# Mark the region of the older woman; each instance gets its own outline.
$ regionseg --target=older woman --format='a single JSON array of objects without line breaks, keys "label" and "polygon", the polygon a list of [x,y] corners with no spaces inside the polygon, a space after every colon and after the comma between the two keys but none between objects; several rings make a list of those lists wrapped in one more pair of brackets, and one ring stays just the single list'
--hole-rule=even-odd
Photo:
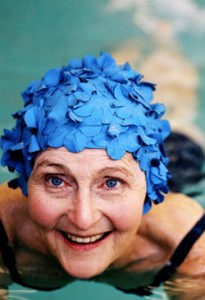
[{"label": "older woman", "polygon": [[14,114],[16,124],[12,131],[6,129],[1,141],[3,152],[2,165],[19,174],[18,178],[1,186],[0,225],[1,235],[0,245],[2,270],[0,277],[2,285],[8,285],[12,280],[22,285],[48,290],[60,287],[77,278],[95,280],[109,283],[124,291],[139,294],[149,294],[152,286],[157,286],[165,280],[185,276],[204,276],[205,270],[205,220],[204,211],[198,204],[182,194],[167,194],[165,202],[156,206],[151,204],[161,203],[168,192],[167,182],[171,176],[166,166],[168,162],[163,143],[170,131],[169,123],[161,118],[164,113],[164,106],[156,103],[151,104],[152,95],[156,85],[142,81],[142,76],[136,72],[127,64],[118,67],[110,54],[102,53],[98,59],[88,55],[81,60],[72,60],[67,67],[49,70],[41,80],[31,83],[23,94],[24,108]]}]

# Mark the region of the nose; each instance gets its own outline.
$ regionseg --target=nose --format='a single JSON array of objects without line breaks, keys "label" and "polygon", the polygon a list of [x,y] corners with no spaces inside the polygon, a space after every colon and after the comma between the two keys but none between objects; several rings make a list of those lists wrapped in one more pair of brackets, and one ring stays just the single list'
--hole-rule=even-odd
[{"label": "nose", "polygon": [[69,220],[77,229],[85,231],[92,227],[93,226],[99,221],[101,217],[101,212],[99,211],[101,210],[96,207],[95,199],[90,195],[89,191],[79,191],[78,193],[73,200],[72,207],[68,212],[68,216]]}]

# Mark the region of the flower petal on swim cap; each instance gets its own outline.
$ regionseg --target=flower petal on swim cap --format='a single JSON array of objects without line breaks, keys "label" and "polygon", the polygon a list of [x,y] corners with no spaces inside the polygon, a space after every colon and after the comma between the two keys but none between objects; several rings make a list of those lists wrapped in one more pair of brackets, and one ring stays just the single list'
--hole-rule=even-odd
[{"label": "flower petal on swim cap", "polygon": [[124,147],[117,138],[113,139],[112,139],[109,144],[107,148],[107,152],[110,157],[115,160],[119,160],[120,159],[125,155],[126,151]]},{"label": "flower petal on swim cap", "polygon": [[88,55],[84,57],[83,60],[83,66],[88,69],[90,69],[95,73],[101,72],[100,71],[100,67],[96,58],[95,57],[91,55]]},{"label": "flower petal on swim cap", "polygon": [[153,119],[156,119],[162,116],[165,112],[165,108],[164,104],[154,103],[152,106],[152,107],[147,114],[148,115],[151,117],[152,115]]},{"label": "flower petal on swim cap", "polygon": [[59,121],[61,125],[62,123],[62,125],[67,122],[67,119],[65,115],[65,111],[63,110],[56,110],[52,111],[49,115],[49,119],[50,119],[56,122],[56,125],[57,123],[59,127]]},{"label": "flower petal on swim cap", "polygon": [[81,132],[82,133],[87,137],[92,137],[97,135],[101,130],[101,126],[95,126],[89,125],[91,126],[82,125],[84,126],[79,126],[79,129]]},{"label": "flower petal on swim cap", "polygon": [[141,138],[143,143],[147,145],[152,145],[156,144],[156,139],[150,137],[146,135],[145,131],[141,128],[139,128],[138,131],[138,133],[140,137]]},{"label": "flower petal on swim cap", "polygon": [[169,135],[171,131],[171,127],[169,122],[166,120],[160,120],[159,129],[160,133],[162,137],[162,138],[161,142],[166,139]]},{"label": "flower petal on swim cap", "polygon": [[51,135],[50,134],[48,138],[48,142],[47,142],[49,147],[57,148],[62,147],[63,144],[64,146],[64,141],[66,133],[66,130],[62,130],[62,128],[58,128],[54,130]]},{"label": "flower petal on swim cap", "polygon": [[147,214],[145,213],[149,212],[150,208],[151,210],[152,202],[149,200],[151,199],[146,199],[145,203],[144,201],[143,214]]},{"label": "flower petal on swim cap", "polygon": [[127,118],[131,117],[132,113],[131,114],[130,108],[129,108],[125,106],[123,107],[122,107],[116,110],[116,114],[119,118],[123,119],[127,119]]},{"label": "flower petal on swim cap", "polygon": [[91,95],[85,92],[77,91],[75,94],[76,99],[77,99],[84,102],[88,102],[90,99]]},{"label": "flower petal on swim cap", "polygon": [[50,70],[45,74],[44,79],[44,84],[49,87],[50,87],[58,85],[58,84],[60,80],[61,70],[56,68],[54,68]]},{"label": "flower petal on swim cap", "polygon": [[[112,139],[110,135],[109,137],[106,133],[107,132],[101,132],[101,133],[94,137],[93,137],[92,141],[97,149],[100,148],[100,149],[103,148],[101,149],[107,148],[107,147]],[[91,148],[91,145],[88,146]]]},{"label": "flower petal on swim cap", "polygon": [[28,127],[36,128],[37,126],[37,122],[36,118],[38,113],[38,109],[35,107],[32,108],[27,111],[26,112],[24,116],[24,119]]},{"label": "flower petal on swim cap", "polygon": [[65,139],[64,142],[64,146],[70,151],[74,153],[80,152],[80,151],[84,150],[87,144],[87,139],[84,134],[83,134],[79,131],[75,131],[71,134],[68,134]]},{"label": "flower petal on swim cap", "polygon": [[82,68],[83,66],[82,60],[78,59],[73,59],[71,60],[70,60],[69,64],[71,68],[75,68],[74,69],[78,68]]},{"label": "flower petal on swim cap", "polygon": [[97,60],[98,64],[104,71],[111,66],[115,67],[115,61],[113,57],[109,54],[104,52],[101,52],[101,54]]},{"label": "flower petal on swim cap", "polygon": [[115,138],[121,134],[122,130],[121,131],[121,126],[118,124],[110,124],[109,128],[108,129],[108,133],[110,136]]},{"label": "flower petal on swim cap", "polygon": [[[43,129],[42,133],[45,139],[45,136],[48,136],[52,134],[56,128],[61,127],[63,127],[64,123],[64,122],[59,121],[59,123],[57,123],[58,121],[58,119],[54,120],[55,119],[48,119],[45,126],[44,131]],[[59,126],[56,125],[58,124]]]},{"label": "flower petal on swim cap", "polygon": [[91,115],[94,109],[93,105],[90,103],[87,104],[79,107],[74,110],[74,113],[80,117],[84,117],[89,116]]},{"label": "flower petal on swim cap", "polygon": [[75,122],[80,122],[78,123],[82,122],[83,119],[77,115],[72,111],[69,111],[68,114],[69,118]]},{"label": "flower petal on swim cap", "polygon": [[31,152],[36,152],[40,150],[40,147],[37,139],[35,135],[32,135],[30,140],[28,148],[28,152],[33,153]]},{"label": "flower petal on swim cap", "polygon": [[111,110],[108,106],[104,106],[100,105],[98,106],[94,109],[93,114],[94,115],[98,117],[102,125],[103,124],[108,124],[112,122],[113,118],[113,114]]},{"label": "flower petal on swim cap", "polygon": [[71,95],[71,93],[76,91],[77,87],[77,83],[73,82],[75,83],[71,83],[67,84],[66,85],[61,87],[60,90],[63,91],[64,94],[67,95]]},{"label": "flower petal on swim cap", "polygon": [[139,95],[144,99],[149,102],[152,101],[153,97],[153,90],[155,90],[155,86],[156,85],[152,84],[146,82],[142,82],[140,86],[140,93],[138,88],[138,91]]}]

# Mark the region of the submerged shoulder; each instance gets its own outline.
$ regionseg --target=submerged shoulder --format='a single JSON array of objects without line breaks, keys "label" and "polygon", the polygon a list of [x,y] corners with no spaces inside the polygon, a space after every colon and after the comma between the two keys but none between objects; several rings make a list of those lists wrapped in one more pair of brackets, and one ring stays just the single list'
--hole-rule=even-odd
[{"label": "submerged shoulder", "polygon": [[0,184],[0,205],[1,207],[8,204],[11,205],[18,202],[25,201],[27,198],[24,196],[19,188],[15,189],[10,188],[7,183],[2,183],[4,184]]},{"label": "submerged shoulder", "polygon": [[[24,195],[23,197],[21,190],[17,188],[18,189],[13,189],[9,187],[7,183],[4,183],[0,185],[0,219],[4,225],[5,228],[10,239],[13,240],[13,237],[14,233],[18,227],[17,224],[20,224],[16,221],[22,220],[21,221],[20,225],[26,223],[29,218],[28,214],[27,205],[27,199]],[[21,225],[19,229],[20,232]]]},{"label": "submerged shoulder", "polygon": [[[168,236],[174,236],[171,239],[175,245],[173,251],[176,247],[182,240],[188,232],[192,229],[199,219],[203,216],[204,210],[197,202],[190,198],[184,195],[180,194],[170,194],[162,205],[157,206],[153,208],[152,214],[160,221],[165,224],[165,228],[169,231]],[[179,273],[183,274],[194,275],[205,274],[205,227],[204,229],[204,233],[199,237],[190,250],[186,258],[182,264],[179,268]]]},{"label": "submerged shoulder", "polygon": [[27,205],[27,198],[24,196],[19,188],[15,189],[10,188],[7,183],[4,183],[0,185],[0,217],[1,221],[3,218],[6,222],[5,218],[6,220],[8,215],[9,218],[10,216],[14,217],[15,216],[17,212],[23,212],[23,207],[24,209]]},{"label": "submerged shoulder", "polygon": [[177,222],[177,221],[181,223],[183,222],[184,226],[190,226],[191,223],[195,223],[200,217],[203,214],[204,210],[195,200],[183,194],[179,193],[171,193],[166,196],[166,197],[164,202],[158,205],[154,205],[151,212],[155,217],[160,218],[167,218],[167,221]]},{"label": "submerged shoulder", "polygon": [[180,241],[192,228],[196,223],[202,216],[205,210],[193,199],[185,195],[178,193],[170,193],[166,198],[164,202],[158,205],[153,206],[150,215],[150,219],[155,219],[158,224],[164,229],[165,227],[168,237],[170,234],[170,239],[176,242],[176,246]]},{"label": "submerged shoulder", "polygon": [[157,205],[153,205],[152,209],[148,213],[143,216],[142,221],[139,232],[146,236],[148,236],[158,244],[160,243],[164,248],[164,245],[169,248],[171,252],[175,249],[182,239],[201,217],[203,214],[203,209],[197,202],[190,198],[182,194],[176,193],[171,193],[167,195],[164,202]]}]

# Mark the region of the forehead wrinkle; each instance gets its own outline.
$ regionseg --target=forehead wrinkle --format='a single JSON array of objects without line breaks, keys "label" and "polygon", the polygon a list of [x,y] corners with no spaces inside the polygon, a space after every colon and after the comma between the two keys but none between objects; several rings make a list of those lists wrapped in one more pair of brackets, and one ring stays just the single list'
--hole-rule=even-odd
[{"label": "forehead wrinkle", "polygon": [[[67,153],[67,149],[65,154],[63,149],[59,151],[56,149],[54,153],[58,153],[58,155],[52,155],[53,149],[48,149],[43,153],[36,159],[33,170],[34,172],[40,168],[51,167],[55,168],[59,170],[65,171],[71,174],[71,173],[75,172],[76,166],[79,171],[79,164],[81,167],[84,162],[84,173],[91,173],[95,173],[102,174],[106,172],[118,172],[130,177],[133,175],[134,160],[132,155],[130,153],[126,153],[124,157],[120,160],[116,160],[110,159],[106,152],[103,156],[96,154],[96,152],[90,151],[89,152],[85,150],[73,157],[73,152],[71,157],[64,155]],[[86,161],[89,161],[89,163],[86,167]],[[101,163],[97,164],[102,160],[103,166]]]}]

